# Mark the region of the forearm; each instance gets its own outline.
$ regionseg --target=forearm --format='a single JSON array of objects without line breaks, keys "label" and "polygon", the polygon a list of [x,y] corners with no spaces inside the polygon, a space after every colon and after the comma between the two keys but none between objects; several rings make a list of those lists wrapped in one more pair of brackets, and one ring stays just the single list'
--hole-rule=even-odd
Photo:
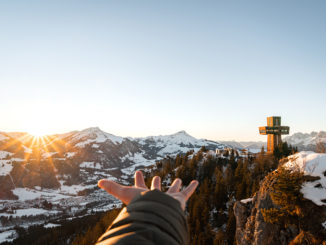
[{"label": "forearm", "polygon": [[138,244],[180,244],[184,245],[188,244],[188,231],[185,217],[179,202],[170,196],[157,190],[144,192],[136,198],[125,208],[121,212],[107,231],[100,238],[97,245],[122,244]]}]

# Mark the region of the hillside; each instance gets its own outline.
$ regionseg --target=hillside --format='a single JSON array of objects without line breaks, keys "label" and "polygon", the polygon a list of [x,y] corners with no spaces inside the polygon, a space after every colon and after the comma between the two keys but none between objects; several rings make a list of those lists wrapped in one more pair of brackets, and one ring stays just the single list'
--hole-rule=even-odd
[{"label": "hillside", "polygon": [[[192,179],[196,179],[200,182],[200,186],[188,202],[187,211],[191,237],[191,244],[248,244],[321,244],[325,236],[326,207],[323,202],[326,191],[324,184],[326,165],[326,155],[309,152],[301,152],[284,159],[279,163],[271,155],[259,154],[254,157],[246,158],[232,154],[218,155],[214,152],[203,149],[197,153],[188,152],[184,157],[168,158],[159,162],[147,172],[147,184],[154,175],[159,175],[163,181],[163,189],[170,185],[172,180],[177,177],[181,178],[184,184],[188,184]],[[100,233],[91,228],[84,236],[80,236],[72,244],[87,244],[88,239],[96,240]],[[273,194],[275,190],[281,195],[279,199]],[[304,239],[310,243],[303,243]]]},{"label": "hillside", "polygon": [[[195,193],[188,202],[187,209],[187,219],[190,230],[191,238],[191,244],[233,244],[235,235],[235,229],[236,225],[233,210],[234,201],[250,197],[258,190],[260,181],[272,170],[276,168],[277,162],[272,156],[263,154],[256,157],[250,156],[240,156],[234,151],[230,152],[226,151],[222,154],[218,154],[214,151],[209,150],[204,147],[196,153],[190,151],[186,155],[166,158],[158,162],[152,167],[148,167],[145,171],[146,182],[148,186],[153,176],[158,175],[161,177],[163,190],[167,188],[173,179],[177,177],[182,179],[183,184],[186,185],[193,179],[197,179],[200,184]],[[100,234],[93,228],[83,236],[78,237],[73,244],[85,244],[97,238]]]},{"label": "hillside", "polygon": [[107,195],[97,188],[97,181],[102,178],[112,179],[124,184],[129,184],[136,169],[152,166],[158,161],[167,156],[174,156],[185,153],[191,150],[197,151],[203,146],[213,150],[224,148],[223,144],[202,139],[197,139],[182,131],[175,134],[162,136],[154,136],[142,138],[124,138],[104,132],[98,128],[89,128],[84,130],[55,135],[49,135],[43,138],[35,138],[25,133],[0,133],[0,219],[2,225],[0,231],[4,232],[5,237],[11,236],[16,237],[16,231],[11,229],[15,226],[22,226],[26,227],[41,224],[45,226],[53,224],[59,224],[68,218],[77,218],[97,212],[102,212],[120,206],[120,202]]}]

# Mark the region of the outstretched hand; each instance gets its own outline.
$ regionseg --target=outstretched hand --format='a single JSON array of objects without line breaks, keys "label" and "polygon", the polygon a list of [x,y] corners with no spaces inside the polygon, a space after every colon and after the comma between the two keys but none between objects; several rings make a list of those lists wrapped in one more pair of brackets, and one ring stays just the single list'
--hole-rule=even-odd
[{"label": "outstretched hand", "polygon": [[[141,171],[135,171],[135,182],[134,186],[124,186],[110,180],[102,179],[98,182],[98,186],[106,191],[110,194],[117,198],[127,205],[131,202],[131,200],[142,192],[149,190],[145,184],[143,175]],[[187,201],[193,193],[198,185],[198,181],[194,180],[184,189],[181,192],[180,190],[182,183],[181,179],[177,178],[173,182],[166,194],[169,195],[179,201],[181,206],[184,211],[185,205]],[[157,189],[161,191],[161,180],[159,176],[155,176],[152,180],[151,186],[151,190]]]}]

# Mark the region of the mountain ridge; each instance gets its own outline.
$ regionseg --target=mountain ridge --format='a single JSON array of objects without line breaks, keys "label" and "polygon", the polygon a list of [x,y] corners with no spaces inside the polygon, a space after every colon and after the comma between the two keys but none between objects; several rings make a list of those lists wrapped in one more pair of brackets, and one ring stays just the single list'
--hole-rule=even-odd
[{"label": "mountain ridge", "polygon": [[[171,135],[150,136],[141,138],[122,137],[107,133],[96,126],[79,131],[74,131],[62,134],[49,135],[45,137],[33,137],[26,133],[12,133],[0,132],[0,217],[14,217],[20,225],[30,226],[34,224],[30,218],[22,218],[23,215],[28,215],[34,212],[41,215],[33,219],[40,223],[44,220],[59,219],[65,216],[78,216],[78,213],[105,211],[122,204],[97,188],[97,181],[103,178],[113,180],[125,185],[131,185],[135,170],[147,167],[155,168],[156,162],[168,156],[183,155],[190,151],[198,151],[204,146],[209,150],[224,149],[226,145],[216,142],[203,139],[196,139],[183,130]],[[16,215],[9,210],[18,210]],[[47,209],[49,202],[52,209]],[[45,204],[40,203],[42,199]]]}]

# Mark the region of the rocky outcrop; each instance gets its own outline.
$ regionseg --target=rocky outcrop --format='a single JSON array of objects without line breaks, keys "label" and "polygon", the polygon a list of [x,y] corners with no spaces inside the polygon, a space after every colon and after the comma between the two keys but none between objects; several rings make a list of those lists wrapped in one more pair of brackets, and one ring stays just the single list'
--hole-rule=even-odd
[{"label": "rocky outcrop", "polygon": [[234,212],[236,219],[236,232],[235,239],[238,245],[262,245],[260,244],[269,245],[287,245],[299,235],[301,229],[308,231],[318,238],[322,240],[325,238],[326,228],[322,225],[326,220],[326,206],[318,206],[310,201],[306,200],[301,204],[306,218],[302,220],[302,224],[297,224],[289,225],[285,228],[279,224],[272,224],[265,221],[262,212],[263,209],[278,208],[273,202],[270,195],[273,183],[276,180],[277,172],[273,172],[268,175],[261,184],[260,190],[256,193],[250,202],[246,201],[237,201],[234,205]]},{"label": "rocky outcrop", "polygon": [[[262,244],[270,244],[272,245],[287,244],[282,241],[284,239],[275,234],[280,234],[280,226],[271,224],[265,222],[262,213],[262,209],[273,208],[273,203],[269,195],[269,187],[272,183],[266,183],[260,189],[260,191],[256,193],[251,202],[243,203],[245,202],[237,201],[234,206],[234,211],[236,219],[236,238],[237,244],[241,245]],[[272,182],[274,179],[270,178],[264,182]]]}]

